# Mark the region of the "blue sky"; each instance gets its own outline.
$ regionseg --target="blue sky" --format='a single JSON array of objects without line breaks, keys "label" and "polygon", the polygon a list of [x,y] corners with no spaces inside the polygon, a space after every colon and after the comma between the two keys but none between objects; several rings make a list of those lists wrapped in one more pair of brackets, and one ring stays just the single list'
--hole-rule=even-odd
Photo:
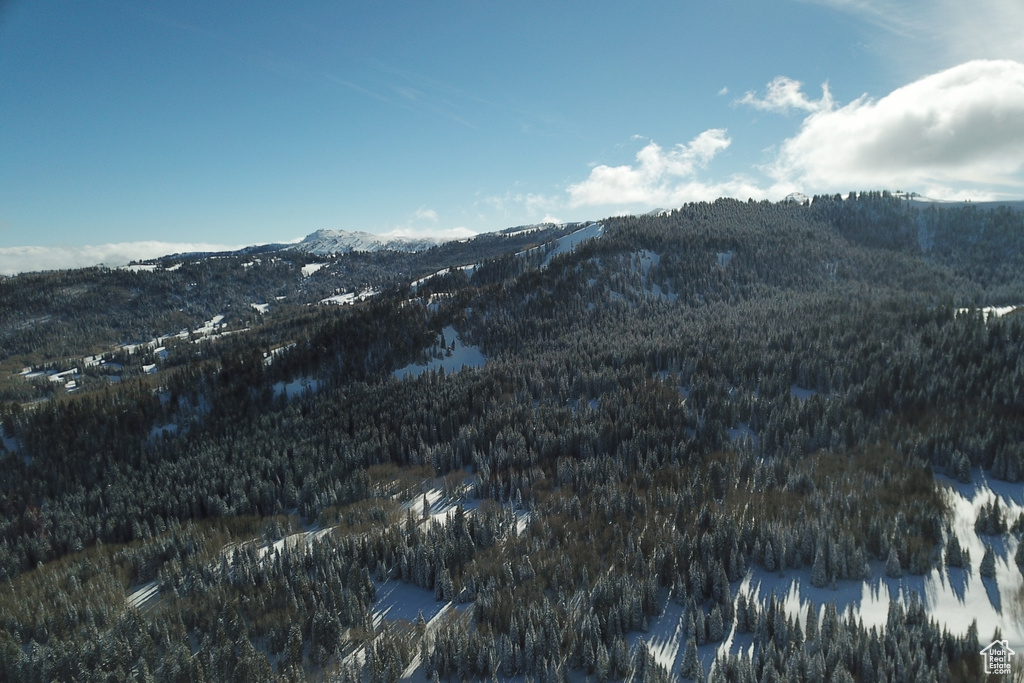
[{"label": "blue sky", "polygon": [[946,200],[1024,197],[1024,6],[1017,0],[866,0],[671,2],[524,2],[226,3],[12,1],[0,5],[0,272],[118,260],[211,245],[231,246],[293,240],[321,228],[369,231],[377,234],[459,236],[548,220],[586,220],[726,196],[778,200],[794,190],[809,194],[897,188]]}]

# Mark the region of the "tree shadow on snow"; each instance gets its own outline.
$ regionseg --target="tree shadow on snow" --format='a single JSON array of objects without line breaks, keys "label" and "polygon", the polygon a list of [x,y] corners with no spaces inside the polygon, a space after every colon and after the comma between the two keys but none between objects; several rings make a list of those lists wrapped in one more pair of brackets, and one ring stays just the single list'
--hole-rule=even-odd
[{"label": "tree shadow on snow", "polygon": [[991,478],[979,468],[971,468],[972,481],[966,484],[940,473],[935,473],[935,480],[947,484],[962,496],[973,502],[977,496],[989,490],[998,497],[1002,505],[1013,504],[1024,506],[1024,487],[1019,483],[1007,482]]},{"label": "tree shadow on snow", "polygon": [[969,574],[968,569],[952,567],[946,567],[945,581],[947,581],[951,591],[961,604],[965,603],[966,599],[966,592]]},{"label": "tree shadow on snow", "polygon": [[997,613],[1002,614],[1002,609],[1001,598],[996,579],[983,577],[981,580],[986,590],[990,602]]}]

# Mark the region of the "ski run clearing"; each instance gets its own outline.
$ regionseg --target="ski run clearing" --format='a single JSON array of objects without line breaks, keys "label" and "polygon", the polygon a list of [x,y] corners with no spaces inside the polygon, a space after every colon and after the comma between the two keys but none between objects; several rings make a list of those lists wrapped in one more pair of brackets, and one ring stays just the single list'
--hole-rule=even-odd
[{"label": "ski run clearing", "polygon": [[556,240],[555,239],[554,248],[549,251],[546,256],[542,267],[548,266],[553,258],[558,255],[573,252],[578,245],[587,240],[599,237],[603,234],[605,229],[603,225],[598,223],[593,223]]}]

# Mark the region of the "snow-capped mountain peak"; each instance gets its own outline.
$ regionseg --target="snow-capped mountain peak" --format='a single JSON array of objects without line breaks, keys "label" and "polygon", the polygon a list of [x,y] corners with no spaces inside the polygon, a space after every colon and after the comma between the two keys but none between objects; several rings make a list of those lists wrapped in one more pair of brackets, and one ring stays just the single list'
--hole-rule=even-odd
[{"label": "snow-capped mountain peak", "polygon": [[359,231],[321,229],[309,235],[289,248],[320,255],[325,255],[355,251],[378,251],[385,250],[408,251],[422,251],[443,242],[434,238],[387,237]]}]

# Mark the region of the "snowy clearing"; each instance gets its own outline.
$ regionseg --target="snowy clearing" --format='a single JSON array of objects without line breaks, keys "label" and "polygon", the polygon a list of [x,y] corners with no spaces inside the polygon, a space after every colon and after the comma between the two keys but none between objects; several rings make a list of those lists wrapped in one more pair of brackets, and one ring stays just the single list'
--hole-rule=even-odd
[{"label": "snowy clearing", "polygon": [[373,622],[376,627],[382,620],[415,622],[421,612],[428,625],[453,607],[454,603],[435,600],[433,591],[397,580],[390,580],[383,583],[375,581],[376,593],[373,612]]},{"label": "snowy clearing", "polygon": [[348,305],[355,304],[356,295],[353,293],[344,293],[320,300],[319,304]]},{"label": "snowy clearing", "polygon": [[159,582],[154,580],[140,586],[126,596],[126,601],[128,605],[137,609],[142,607],[147,603],[157,597],[159,593]]},{"label": "snowy clearing", "polygon": [[[321,539],[331,531],[333,527],[322,529],[314,529],[295,533],[278,540],[269,545],[262,545],[256,549],[256,555],[257,559],[262,560],[271,552],[281,553],[282,552],[302,549]],[[233,550],[234,546],[227,546],[224,551]]]},{"label": "snowy clearing", "polygon": [[[988,321],[989,317],[1001,317],[1017,310],[1022,306],[1011,305],[1009,306],[992,306],[984,307],[980,309],[986,322]],[[959,308],[956,312],[957,315],[965,314],[977,309],[963,308]]]},{"label": "snowy clearing", "polygon": [[358,301],[364,301],[379,294],[379,290],[371,289],[365,289],[357,294],[353,292],[342,293],[320,300],[318,303],[328,305],[351,305]]},{"label": "snowy clearing", "polygon": [[311,276],[323,268],[329,265],[328,263],[312,263],[304,265],[301,269],[301,273],[303,277],[309,277]]},{"label": "snowy clearing", "polygon": [[264,353],[263,362],[265,366],[271,365],[276,357],[277,356],[296,346],[295,342],[276,348]]},{"label": "snowy clearing", "polygon": [[446,326],[438,340],[438,347],[443,346],[441,358],[432,358],[427,364],[411,364],[397,370],[392,373],[394,377],[401,379],[408,377],[417,377],[424,372],[432,370],[436,371],[442,368],[447,372],[459,371],[465,367],[470,367],[474,368],[483,367],[487,359],[478,347],[465,345],[458,333],[453,326]]},{"label": "snowy clearing", "polygon": [[221,329],[227,326],[223,322],[225,316],[221,314],[215,316],[210,320],[203,323],[203,325],[193,331],[194,334],[205,336],[213,335],[220,329]]}]

